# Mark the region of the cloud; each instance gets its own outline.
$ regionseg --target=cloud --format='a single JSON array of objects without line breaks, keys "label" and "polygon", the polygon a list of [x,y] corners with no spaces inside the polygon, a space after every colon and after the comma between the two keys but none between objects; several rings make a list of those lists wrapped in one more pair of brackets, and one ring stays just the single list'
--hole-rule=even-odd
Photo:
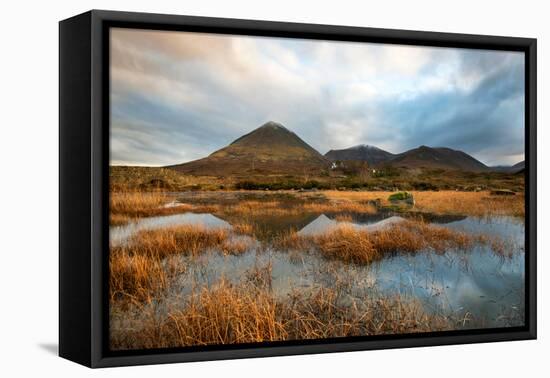
[{"label": "cloud", "polygon": [[322,153],[335,148],[344,148],[361,143],[368,143],[397,152],[423,144],[461,149],[490,164],[509,164],[523,156],[523,69],[523,54],[508,52],[272,38],[125,29],[111,29],[111,149],[112,163],[120,164],[169,165],[204,157],[269,120],[280,121]]}]

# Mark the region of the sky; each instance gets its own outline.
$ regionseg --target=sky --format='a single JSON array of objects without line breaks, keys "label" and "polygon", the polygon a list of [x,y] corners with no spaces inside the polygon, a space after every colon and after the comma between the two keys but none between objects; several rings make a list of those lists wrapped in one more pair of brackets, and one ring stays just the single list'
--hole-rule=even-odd
[{"label": "sky", "polygon": [[423,145],[462,150],[488,165],[512,165],[524,159],[524,54],[516,52],[278,38],[112,28],[111,33],[111,128],[110,135],[111,165],[161,166],[181,163],[205,157],[268,121],[281,123],[323,154],[332,149],[341,149],[363,144],[373,145],[396,154]]}]

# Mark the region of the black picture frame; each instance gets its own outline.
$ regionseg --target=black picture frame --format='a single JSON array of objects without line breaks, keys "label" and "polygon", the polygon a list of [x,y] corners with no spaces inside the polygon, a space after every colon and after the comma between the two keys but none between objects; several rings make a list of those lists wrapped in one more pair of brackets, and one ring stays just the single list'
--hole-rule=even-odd
[{"label": "black picture frame", "polygon": [[[59,356],[90,367],[101,367],[257,357],[456,344],[536,339],[536,63],[536,39],[321,25],[153,14],[93,10],[62,21],[59,25],[59,170],[59,216]],[[525,327],[441,332],[410,335],[396,335],[302,341],[118,352],[108,351],[108,303],[107,299],[108,269],[109,76],[108,71],[109,55],[109,27],[122,27],[313,39],[517,51],[525,52],[525,107],[526,205]]]}]

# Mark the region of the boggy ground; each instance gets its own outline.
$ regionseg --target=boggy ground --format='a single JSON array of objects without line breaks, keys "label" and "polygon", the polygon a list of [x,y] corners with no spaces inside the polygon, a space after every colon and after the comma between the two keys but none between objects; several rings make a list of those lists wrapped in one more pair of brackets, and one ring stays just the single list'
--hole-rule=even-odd
[{"label": "boggy ground", "polygon": [[140,191],[111,193],[110,221],[112,225],[126,223],[135,218],[188,212],[209,213],[224,217],[231,216],[243,218],[258,216],[270,216],[314,213],[312,214],[331,213],[371,214],[383,211],[393,211],[408,215],[426,216],[437,215],[458,215],[482,217],[507,215],[522,218],[525,214],[525,201],[523,193],[512,195],[493,195],[490,191],[470,192],[448,191],[425,191],[411,192],[415,200],[415,207],[396,207],[387,199],[393,192],[373,191],[322,191],[310,192],[288,191],[269,192],[261,191],[222,191],[169,193],[161,191],[144,192]]},{"label": "boggy ground", "polygon": [[[341,287],[296,290],[285,298],[275,296],[270,287],[271,273],[269,267],[257,268],[237,283],[221,279],[206,287],[193,288],[192,293],[174,301],[171,292],[178,278],[188,267],[182,263],[181,256],[196,258],[211,250],[230,255],[240,255],[253,248],[260,252],[274,248],[298,255],[302,253],[316,253],[328,261],[335,260],[348,264],[369,264],[396,254],[413,254],[423,251],[442,253],[449,250],[471,251],[475,246],[483,245],[502,258],[510,256],[518,248],[506,240],[487,235],[461,231],[427,223],[425,219],[436,216],[472,216],[481,218],[506,215],[522,219],[524,214],[524,195],[496,196],[488,192],[413,192],[416,203],[414,207],[397,208],[387,200],[391,192],[355,192],[333,191],[305,192],[289,191],[281,192],[249,191],[168,193],[156,191],[116,193],[111,194],[111,224],[123,224],[145,217],[189,212],[211,213],[230,222],[231,228],[209,228],[202,225],[181,225],[137,232],[126,243],[110,246],[110,278],[111,344],[112,349],[126,349],[269,341],[379,334],[425,332],[460,328],[464,321],[448,314],[426,310],[417,298],[384,294],[370,295],[344,300],[345,290]],[[392,212],[405,216],[406,220],[379,230],[370,231],[358,229],[344,223],[318,235],[300,235],[293,226],[276,228],[286,217],[303,218],[305,225],[319,214],[333,214],[336,220],[347,221],[353,216],[374,216],[383,212]]]}]

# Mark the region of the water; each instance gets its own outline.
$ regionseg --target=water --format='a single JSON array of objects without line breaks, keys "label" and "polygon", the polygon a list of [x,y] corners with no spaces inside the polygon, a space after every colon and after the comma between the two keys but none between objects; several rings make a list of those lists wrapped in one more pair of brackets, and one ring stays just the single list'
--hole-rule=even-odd
[{"label": "water", "polygon": [[[271,289],[275,297],[284,298],[293,290],[307,291],[325,287],[330,288],[341,287],[350,299],[363,297],[367,295],[397,295],[420,300],[428,311],[447,314],[464,319],[464,327],[502,327],[523,325],[524,319],[524,284],[525,280],[524,223],[512,217],[495,217],[483,219],[465,217],[451,218],[432,219],[441,226],[459,230],[496,236],[515,243],[515,251],[509,258],[496,255],[488,246],[477,246],[467,252],[450,250],[442,254],[426,251],[415,254],[397,254],[368,265],[355,265],[337,261],[328,261],[313,251],[305,252],[280,251],[272,248],[259,248],[260,243],[253,241],[248,251],[236,256],[223,254],[214,250],[206,252],[198,257],[181,257],[181,261],[186,267],[185,272],[178,276],[171,289],[171,301],[179,301],[198,288],[211,285],[222,278],[237,283],[258,269],[270,267]],[[181,224],[199,224],[209,227],[232,228],[230,223],[211,214],[184,214],[146,218],[125,226],[111,227],[111,244],[124,243],[135,232],[146,229],[152,229]],[[357,228],[372,231],[402,222],[404,218],[390,214],[364,215],[350,219],[340,218],[334,215],[319,214],[306,224],[296,223],[299,235],[313,235],[321,233],[338,224],[345,223]]]},{"label": "water", "polygon": [[113,247],[124,243],[128,240],[128,238],[140,231],[149,230],[160,229],[171,226],[199,224],[207,227],[224,228],[230,229],[231,225],[227,222],[213,215],[209,214],[182,213],[174,215],[149,217],[147,218],[140,218],[139,220],[123,225],[110,227],[110,243]]},{"label": "water", "polygon": [[357,220],[351,221],[340,221],[331,219],[324,214],[321,214],[313,221],[307,225],[298,232],[299,235],[310,236],[321,234],[326,231],[340,224],[347,224],[358,230],[372,231],[379,230],[394,224],[398,224],[406,219],[398,216],[391,216],[380,220],[371,218],[361,222]]}]

